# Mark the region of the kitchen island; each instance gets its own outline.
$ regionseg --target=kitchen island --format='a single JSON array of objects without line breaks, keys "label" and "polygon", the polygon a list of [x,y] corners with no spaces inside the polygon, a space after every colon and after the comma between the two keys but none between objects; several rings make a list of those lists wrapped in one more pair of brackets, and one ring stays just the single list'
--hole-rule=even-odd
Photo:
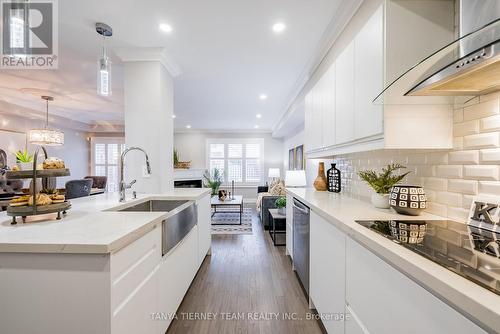
[{"label": "kitchen island", "polygon": [[[295,198],[310,208],[310,271],[309,296],[311,305],[317,309],[328,332],[361,333],[386,333],[390,332],[419,333],[423,330],[427,333],[471,333],[500,332],[500,296],[436,263],[357,223],[361,220],[379,221],[404,220],[436,221],[442,228],[437,231],[438,237],[445,240],[450,264],[456,259],[486,268],[500,280],[498,268],[493,265],[499,259],[486,255],[493,262],[484,262],[484,256],[466,246],[469,236],[459,233],[463,224],[449,221],[445,218],[425,213],[416,217],[400,215],[389,209],[376,209],[369,203],[341,194],[318,192],[313,189],[287,188],[287,203],[292,203]],[[293,235],[293,212],[291,206],[287,206],[287,252],[293,256],[293,240],[288,236]],[[348,320],[342,321],[330,315],[345,314]],[[437,240],[435,231],[429,231],[430,241]],[[482,258],[475,260],[471,257],[471,252]]]},{"label": "kitchen island", "polygon": [[[55,220],[55,216],[43,221],[12,225],[5,213],[0,213],[0,302],[2,311],[0,315],[0,333],[121,333],[164,333],[167,328],[206,255],[210,252],[211,235],[210,230],[210,191],[206,189],[176,189],[161,195],[145,194],[124,203],[118,203],[118,194],[105,194],[72,200],[72,208],[62,220]],[[164,222],[191,204],[196,204],[196,223],[180,241],[166,253],[162,252],[162,228]],[[119,211],[152,200],[187,201],[169,212],[135,212]]]}]

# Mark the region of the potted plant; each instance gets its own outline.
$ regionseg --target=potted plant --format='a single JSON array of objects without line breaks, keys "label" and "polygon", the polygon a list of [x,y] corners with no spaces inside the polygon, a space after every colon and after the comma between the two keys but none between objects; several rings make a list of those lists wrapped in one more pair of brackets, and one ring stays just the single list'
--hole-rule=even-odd
[{"label": "potted plant", "polygon": [[277,199],[276,198],[275,204],[278,209],[278,213],[282,215],[286,215],[286,197],[282,196]]},{"label": "potted plant", "polygon": [[173,159],[174,167],[177,166],[178,166],[179,162],[179,155],[177,150],[175,148],[173,151]]},{"label": "potted plant", "polygon": [[405,166],[395,163],[397,164],[390,164],[385,168],[383,168],[381,173],[378,173],[372,170],[367,170],[359,171],[358,174],[360,178],[372,187],[375,192],[371,197],[371,201],[374,206],[378,208],[382,208],[386,209],[390,207],[389,202],[389,194],[392,187],[404,179],[410,172],[402,173],[404,174],[393,175],[394,172],[406,168]]},{"label": "potted plant", "polygon": [[212,172],[206,171],[204,175],[203,175],[205,182],[204,181],[204,186],[212,189],[212,196],[217,195],[218,195],[218,192],[219,188],[223,181],[223,173],[220,169],[214,168]]},{"label": "potted plant", "polygon": [[33,168],[33,155],[29,154],[29,153],[26,148],[25,150],[20,150],[15,153],[16,157],[17,163],[20,169],[23,170],[32,170]]},{"label": "potted plant", "polygon": [[175,148],[173,151],[173,158],[174,168],[179,169],[189,169],[191,165],[191,161],[180,161],[179,158],[179,154],[177,150]]}]

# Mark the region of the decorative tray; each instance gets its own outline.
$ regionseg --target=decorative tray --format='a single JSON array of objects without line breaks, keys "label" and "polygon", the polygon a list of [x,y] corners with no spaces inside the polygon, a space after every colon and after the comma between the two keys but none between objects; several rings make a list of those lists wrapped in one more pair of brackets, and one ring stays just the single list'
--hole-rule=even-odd
[{"label": "decorative tray", "polygon": [[[46,169],[36,170],[36,177],[39,178],[57,177],[68,176],[70,175],[70,170],[66,168],[62,169]],[[27,170],[25,171],[6,171],[6,179],[32,179],[35,171],[33,170]]]},{"label": "decorative tray", "polygon": [[7,215],[13,217],[12,225],[16,223],[15,218],[21,216],[24,222],[26,216],[30,216],[42,214],[57,213],[57,220],[61,219],[61,211],[63,214],[67,210],[71,208],[71,204],[69,201],[65,201],[65,202],[53,204],[36,206],[36,210],[33,205],[21,206],[7,206]]}]

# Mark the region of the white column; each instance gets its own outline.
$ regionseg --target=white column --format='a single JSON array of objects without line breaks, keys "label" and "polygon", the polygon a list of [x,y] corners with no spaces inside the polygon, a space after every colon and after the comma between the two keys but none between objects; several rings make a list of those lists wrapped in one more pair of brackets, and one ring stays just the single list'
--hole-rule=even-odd
[{"label": "white column", "polygon": [[133,187],[137,192],[154,193],[162,193],[173,189],[173,105],[174,92],[173,77],[180,72],[172,71],[172,67],[167,64],[163,50],[158,48],[135,48],[114,50],[124,62],[125,141],[127,147],[137,146],[142,148],[148,153],[151,166],[152,174],[148,177],[143,176],[143,170],[145,166],[145,159],[141,151],[130,151],[126,156],[125,179],[127,183],[136,178],[137,182]]}]

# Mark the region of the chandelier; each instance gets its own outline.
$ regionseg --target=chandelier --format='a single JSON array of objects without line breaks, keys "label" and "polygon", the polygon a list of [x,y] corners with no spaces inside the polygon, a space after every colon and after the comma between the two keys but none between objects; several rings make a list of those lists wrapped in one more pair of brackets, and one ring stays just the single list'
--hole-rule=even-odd
[{"label": "chandelier", "polygon": [[44,129],[33,129],[29,130],[29,143],[38,145],[53,146],[58,146],[64,144],[64,133],[58,130],[51,129],[47,126],[49,125],[48,120],[48,107],[49,101],[53,101],[55,99],[51,96],[42,96],[40,97],[46,101],[46,123]]}]

